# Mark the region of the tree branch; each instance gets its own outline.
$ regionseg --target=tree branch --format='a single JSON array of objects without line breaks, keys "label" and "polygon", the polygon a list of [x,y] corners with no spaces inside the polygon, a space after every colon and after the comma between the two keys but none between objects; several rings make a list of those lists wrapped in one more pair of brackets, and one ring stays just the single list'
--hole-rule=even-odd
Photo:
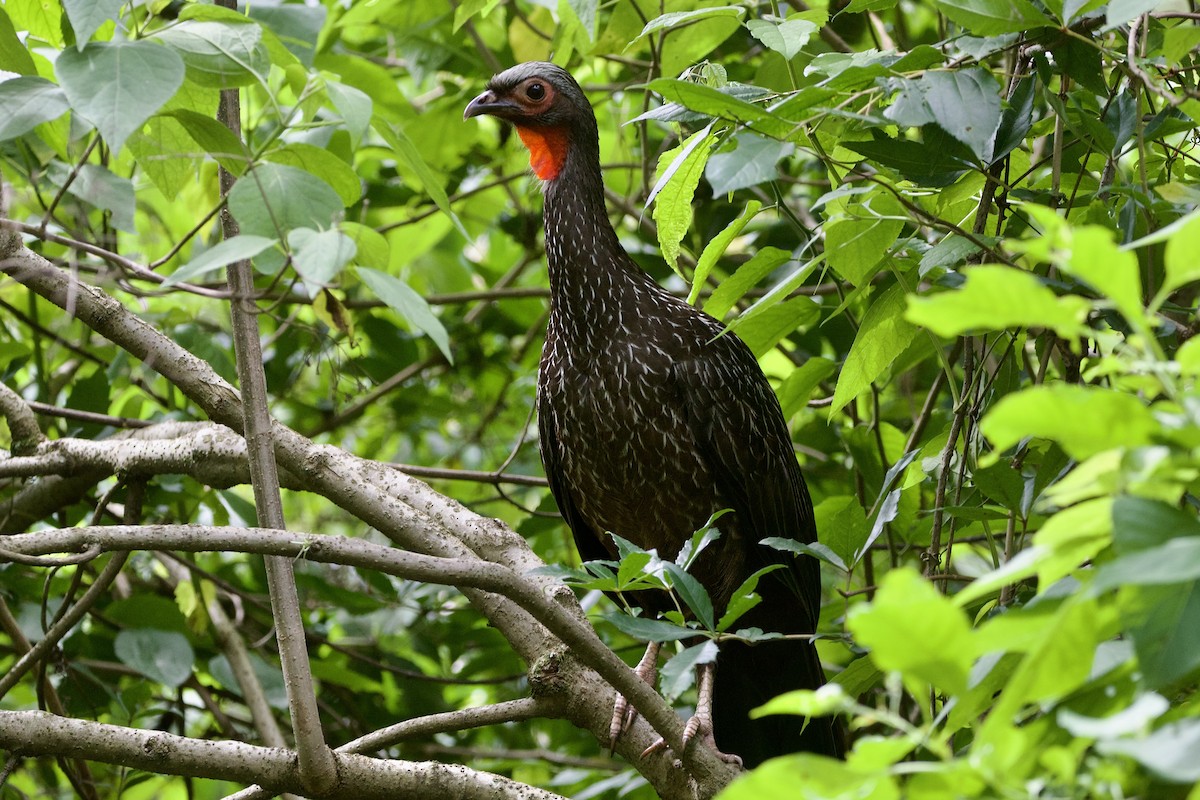
[{"label": "tree branch", "polygon": [[456,765],[374,759],[352,754],[335,755],[336,770],[334,783],[316,793],[302,781],[294,752],[277,748],[266,748],[235,742],[214,742],[61,717],[42,712],[0,711],[0,747],[29,757],[68,753],[107,763],[154,772],[264,785],[273,793],[296,792],[318,800],[351,797],[361,800],[390,800],[401,796],[418,800],[441,800],[451,797],[473,800],[495,800],[497,796],[519,797],[534,800],[563,800],[559,795],[501,777]]}]

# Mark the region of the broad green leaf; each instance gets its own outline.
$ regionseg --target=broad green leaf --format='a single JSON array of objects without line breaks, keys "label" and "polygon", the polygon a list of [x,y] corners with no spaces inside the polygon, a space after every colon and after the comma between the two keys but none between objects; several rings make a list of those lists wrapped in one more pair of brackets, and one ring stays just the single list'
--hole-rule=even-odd
[{"label": "broad green leaf", "polygon": [[918,333],[918,328],[904,319],[905,294],[901,286],[893,285],[870,305],[855,337],[839,375],[830,411],[832,416],[865,391],[888,371],[897,358],[909,345]]},{"label": "broad green leaf", "polygon": [[1022,270],[996,265],[984,265],[965,269],[966,282],[959,289],[925,297],[909,296],[906,319],[941,336],[950,337],[973,331],[1002,330],[1017,327],[1043,327],[1053,329],[1064,337],[1074,337],[1085,334],[1084,321],[1091,305],[1083,298],[1072,296],[1058,297],[1035,276]]},{"label": "broad green leaf", "polygon": [[936,125],[927,125],[922,128],[922,141],[893,139],[873,129],[871,141],[842,141],[842,146],[900,174],[904,178],[920,185],[935,187],[947,186],[953,183],[971,167],[973,155],[970,150]]},{"label": "broad green leaf", "polygon": [[818,542],[809,544],[793,539],[781,537],[768,537],[761,542],[763,544],[782,550],[812,557],[829,564],[843,571],[848,571],[848,565],[832,549]]},{"label": "broad green leaf", "polygon": [[[833,218],[825,227],[826,245],[825,252],[830,265],[847,280],[857,286],[869,283],[876,273],[876,269],[886,254],[895,244],[904,224],[902,219],[876,216],[877,212],[863,204],[856,203],[849,206],[847,215]],[[870,199],[873,204],[890,208],[890,204],[876,196]]]},{"label": "broad green leaf", "polygon": [[757,357],[762,357],[786,337],[798,329],[811,327],[817,324],[821,315],[820,306],[810,297],[793,297],[763,308],[753,315],[737,320],[736,333]]},{"label": "broad green leaf", "polygon": [[356,270],[358,275],[373,292],[411,325],[429,336],[449,362],[453,364],[453,357],[450,349],[448,334],[439,319],[434,315],[425,299],[400,279],[386,273],[360,266]]},{"label": "broad green leaf", "polygon": [[710,184],[714,195],[721,195],[776,179],[779,174],[777,167],[778,161],[795,151],[792,144],[762,137],[746,131],[735,137],[737,148],[731,152],[718,152],[711,155],[705,169],[705,176]]},{"label": "broad green leaf", "polygon": [[76,178],[67,189],[69,193],[98,208],[111,212],[111,219],[113,226],[122,231],[135,232],[134,220],[135,196],[133,185],[129,179],[118,176],[102,166],[95,164],[84,164],[79,168]]},{"label": "broad green leaf", "polygon": [[339,230],[334,229],[319,231],[306,228],[298,228],[288,233],[287,242],[292,254],[292,264],[296,271],[310,288],[329,286],[349,261],[355,257],[356,249],[353,241]]},{"label": "broad green leaf", "polygon": [[889,775],[887,769],[860,769],[850,763],[808,753],[799,753],[769,760],[753,770],[740,776],[717,796],[717,800],[825,800],[829,798],[854,798],[858,800],[898,800],[901,796],[896,780]]},{"label": "broad green leaf", "polygon": [[1137,259],[1132,252],[1118,248],[1110,231],[1103,227],[1090,225],[1073,228],[1069,233],[1070,258],[1066,261],[1056,260],[1059,266],[1092,286],[1112,301],[1127,319],[1135,323],[1143,323],[1145,318],[1141,293],[1141,284]]},{"label": "broad green leaf", "polygon": [[818,356],[810,358],[802,365],[791,372],[777,391],[785,417],[789,418],[796,413],[812,399],[812,395],[818,384],[836,371],[836,366],[831,360]]},{"label": "broad green leaf", "polygon": [[695,191],[703,174],[704,166],[714,140],[710,125],[693,134],[678,147],[666,152],[659,158],[657,179],[647,203],[654,202],[653,218],[657,224],[658,240],[666,261],[677,273],[681,242],[691,224],[693,216],[692,203]]},{"label": "broad green leaf", "polygon": [[148,628],[132,628],[118,632],[113,643],[114,651],[121,662],[148,678],[166,686],[178,687],[191,677],[194,657],[194,652],[186,637],[182,633]]},{"label": "broad green leaf", "polygon": [[62,4],[76,37],[76,47],[82,50],[96,31],[106,22],[118,19],[124,0],[62,0]]},{"label": "broad green leaf", "polygon": [[965,691],[973,654],[970,628],[964,614],[931,584],[910,568],[898,568],[885,573],[873,602],[853,606],[847,620],[847,626],[861,645],[870,648],[872,660],[884,670],[900,672],[905,678],[927,682],[944,692],[955,694]]},{"label": "broad green leaf", "polygon": [[260,236],[242,234],[219,243],[182,266],[166,278],[163,285],[168,286],[191,280],[197,277],[222,268],[236,261],[252,258],[268,248],[277,244],[279,240]]},{"label": "broad green leaf", "polygon": [[162,116],[173,118],[179,122],[192,140],[222,166],[236,176],[241,177],[249,165],[250,156],[247,148],[240,138],[228,128],[212,117],[187,109],[172,109],[162,112]]},{"label": "broad green leaf", "polygon": [[69,109],[68,101],[62,90],[52,82],[36,76],[21,76],[0,83],[0,106],[4,111],[0,118],[0,140],[16,138],[30,131],[39,124],[58,118]]},{"label": "broad green leaf", "polygon": [[0,69],[26,76],[37,75],[37,67],[25,46],[17,35],[12,21],[4,8],[0,6]]},{"label": "broad green leaf", "polygon": [[177,196],[189,184],[197,184],[200,180],[200,166],[203,158],[196,153],[196,142],[186,131],[177,119],[160,113],[153,116],[144,124],[141,131],[131,136],[127,141],[128,150],[136,160],[140,168],[162,194],[167,197]]},{"label": "broad green leaf", "polygon": [[326,149],[303,143],[289,143],[281,148],[268,153],[263,157],[270,162],[296,167],[312,174],[321,179],[335,190],[345,206],[350,206],[357,202],[362,195],[362,182],[349,164]]},{"label": "broad green leaf", "polygon": [[751,712],[750,716],[755,719],[774,714],[790,714],[808,717],[825,716],[841,710],[848,705],[849,698],[841,685],[837,683],[828,683],[816,690],[795,690],[776,697]]},{"label": "broad green leaf", "polygon": [[340,114],[355,144],[360,142],[370,126],[373,110],[373,102],[367,94],[354,87],[334,81],[326,81],[325,90],[334,106]]},{"label": "broad green leaf", "polygon": [[1163,502],[1129,495],[1120,495],[1112,504],[1112,524],[1114,549],[1121,555],[1158,546],[1178,537],[1200,537],[1200,523],[1194,513],[1176,508]]},{"label": "broad green leaf", "polygon": [[34,37],[59,48],[64,46],[62,11],[61,3],[50,0],[6,0],[0,4],[17,30],[27,31]]},{"label": "broad green leaf", "polygon": [[1165,280],[1162,292],[1167,293],[1192,282],[1200,280],[1200,214],[1193,214],[1187,222],[1175,232],[1167,242],[1165,250]]},{"label": "broad green leaf", "polygon": [[1163,0],[1111,0],[1107,5],[1105,19],[1106,28],[1112,28],[1124,24],[1137,17],[1154,10],[1163,4]]},{"label": "broad green leaf", "polygon": [[763,19],[751,19],[745,23],[752,36],[774,51],[790,61],[797,55],[808,42],[811,36],[819,30],[818,26],[811,21],[793,18],[781,21],[771,21]]},{"label": "broad green leaf", "polygon": [[237,181],[228,196],[228,207],[242,228],[240,232],[273,238],[282,238],[288,231],[298,228],[329,229],[342,211],[343,204],[337,194],[327,183],[308,172],[292,167],[268,162],[260,164]]},{"label": "broad green leaf", "polygon": [[771,273],[792,258],[789,252],[773,246],[766,246],[759,249],[747,262],[743,264],[731,275],[722,281],[703,305],[704,311],[719,319],[724,317],[739,299]]},{"label": "broad green leaf", "polygon": [[981,429],[999,453],[1028,437],[1046,438],[1059,443],[1068,454],[1079,460],[1110,449],[1139,447],[1150,443],[1158,428],[1155,418],[1144,402],[1135,395],[1093,386],[1056,384],[1032,387],[1005,397],[982,419]]},{"label": "broad green leaf", "polygon": [[623,633],[639,640],[664,642],[690,638],[696,636],[696,630],[661,620],[633,616],[621,613],[610,613],[602,616]]},{"label": "broad green leaf", "polygon": [[89,43],[82,51],[68,49],[59,55],[54,68],[72,109],[97,127],[114,154],[120,151],[126,139],[176,93],[184,79],[184,63],[174,51],[147,41]]},{"label": "broad green leaf", "polygon": [[1016,33],[1039,27],[1058,27],[1027,0],[934,0],[935,7],[949,18],[973,34],[980,36],[992,36],[1005,33]]},{"label": "broad green leaf", "polygon": [[761,208],[761,202],[752,199],[737,217],[728,224],[725,229],[708,243],[701,254],[694,272],[692,288],[687,301],[694,305],[712,269],[728,248],[733,239],[737,237]]},{"label": "broad green leaf", "polygon": [[1001,121],[1000,88],[990,73],[979,67],[949,71],[931,71],[922,78],[927,85],[925,98],[937,124],[956,139],[969,147],[980,161],[987,162],[991,160],[994,138]]},{"label": "broad green leaf", "polygon": [[156,33],[154,37],[178,53],[186,66],[188,80],[200,85],[215,88],[233,88],[254,83],[265,83],[270,64],[267,50],[263,42],[263,28],[242,16],[238,22],[186,20]]},{"label": "broad green leaf", "polygon": [[253,19],[263,24],[264,43],[271,55],[272,63],[282,68],[288,68],[292,63],[287,55],[280,52],[280,46],[286,49],[288,54],[306,68],[313,66],[317,45],[328,14],[327,9],[321,5],[295,4],[279,4],[249,3],[247,7],[247,14]]},{"label": "broad green leaf", "polygon": [[696,618],[705,629],[711,630],[715,627],[714,612],[712,602],[706,590],[694,576],[688,573],[674,563],[664,562],[664,568],[670,579],[671,586],[684,602],[685,606],[692,611]]},{"label": "broad green leaf", "polygon": [[1122,586],[1178,584],[1200,580],[1200,536],[1185,536],[1171,539],[1161,545],[1120,556],[1100,567],[1090,588],[1093,593],[1098,593]]},{"label": "broad green leaf", "polygon": [[668,701],[672,701],[689,688],[692,684],[694,673],[697,666],[714,662],[717,657],[718,648],[714,641],[709,640],[687,648],[667,661],[660,671],[660,687],[663,695]]},{"label": "broad green leaf", "polygon": [[724,91],[698,83],[669,79],[657,79],[649,84],[650,89],[659,93],[666,99],[700,113],[748,125],[754,130],[775,138],[784,139],[796,131],[797,126],[778,117],[759,106],[741,99],[728,90]]},{"label": "broad green leaf", "polygon": [[1200,580],[1154,586],[1140,586],[1136,591],[1126,590],[1123,604],[1126,608],[1125,619],[1138,656],[1138,664],[1146,686],[1170,688],[1200,669],[1200,603]]},{"label": "broad green leaf", "polygon": [[721,6],[690,11],[674,12],[663,14],[649,21],[630,45],[655,32],[675,29],[714,17],[726,17],[741,18],[745,13],[745,8],[738,6]]},{"label": "broad green leaf", "polygon": [[371,227],[357,223],[343,221],[339,226],[340,230],[354,242],[357,252],[355,260],[358,265],[379,269],[386,269],[390,261],[390,248],[387,238]]}]

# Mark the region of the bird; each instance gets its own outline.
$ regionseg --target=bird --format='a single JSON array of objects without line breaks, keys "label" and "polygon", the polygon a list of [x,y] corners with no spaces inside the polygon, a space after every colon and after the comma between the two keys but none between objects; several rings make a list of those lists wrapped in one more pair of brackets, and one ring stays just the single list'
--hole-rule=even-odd
[{"label": "bird", "polygon": [[[812,556],[785,554],[760,542],[767,537],[788,537],[808,544],[817,540],[813,508],[779,402],[751,350],[719,321],[664,289],[625,252],[606,210],[596,116],[583,90],[567,70],[549,62],[525,62],[498,73],[465,108],[464,120],[486,114],[511,124],[529,151],[532,171],[542,181],[545,243],[550,289],[549,321],[539,368],[536,399],[540,454],[553,496],[584,561],[614,559],[618,553],[610,532],[670,560],[718,510],[730,510],[713,523],[721,535],[698,556],[690,571],[709,594],[719,616],[744,580],[766,566],[783,565],[761,577],[756,589],[762,600],[736,624],[794,636],[750,644],[736,640],[720,642],[716,661],[698,668],[696,710],[685,727],[685,745],[694,738],[707,742],[726,760],[749,768],[777,755],[803,750],[840,758],[845,750],[838,721],[778,714],[752,720],[748,711],[789,690],[819,688],[826,679],[813,641],[820,609],[820,569]],[[613,745],[634,717],[619,695],[609,736]],[[651,642],[636,672],[654,684],[659,647]],[[668,598],[638,596],[645,612],[660,613],[673,607]]]}]

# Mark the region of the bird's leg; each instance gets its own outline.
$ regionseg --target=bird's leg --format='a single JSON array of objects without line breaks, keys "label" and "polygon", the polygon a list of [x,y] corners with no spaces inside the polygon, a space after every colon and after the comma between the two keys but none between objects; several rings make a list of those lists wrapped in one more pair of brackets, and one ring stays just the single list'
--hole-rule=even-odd
[{"label": "bird's leg", "polygon": [[[618,693],[614,706],[613,716],[610,725],[610,755],[615,748],[616,743],[621,734],[625,732],[637,717],[637,711],[622,694]],[[657,642],[650,642],[643,656],[633,671],[651,687],[655,686],[657,675],[657,664],[661,643]]]},{"label": "bird's leg", "polygon": [[[735,754],[724,753],[717,747],[713,731],[713,719],[712,708],[716,664],[711,662],[697,666],[697,703],[694,715],[686,722],[682,739],[685,749],[691,739],[697,738],[712,748],[720,759],[739,767],[743,766],[742,759]],[[660,738],[643,752],[644,757],[665,747],[665,741]]]}]

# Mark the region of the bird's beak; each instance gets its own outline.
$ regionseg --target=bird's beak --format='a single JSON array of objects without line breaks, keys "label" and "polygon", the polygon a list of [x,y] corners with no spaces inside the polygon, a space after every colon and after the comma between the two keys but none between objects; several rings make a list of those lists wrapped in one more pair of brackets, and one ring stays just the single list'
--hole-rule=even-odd
[{"label": "bird's beak", "polygon": [[493,91],[488,90],[473,99],[464,110],[464,120],[477,116],[488,114],[504,116],[505,112],[513,112],[518,110],[518,106],[511,101],[499,99]]}]

